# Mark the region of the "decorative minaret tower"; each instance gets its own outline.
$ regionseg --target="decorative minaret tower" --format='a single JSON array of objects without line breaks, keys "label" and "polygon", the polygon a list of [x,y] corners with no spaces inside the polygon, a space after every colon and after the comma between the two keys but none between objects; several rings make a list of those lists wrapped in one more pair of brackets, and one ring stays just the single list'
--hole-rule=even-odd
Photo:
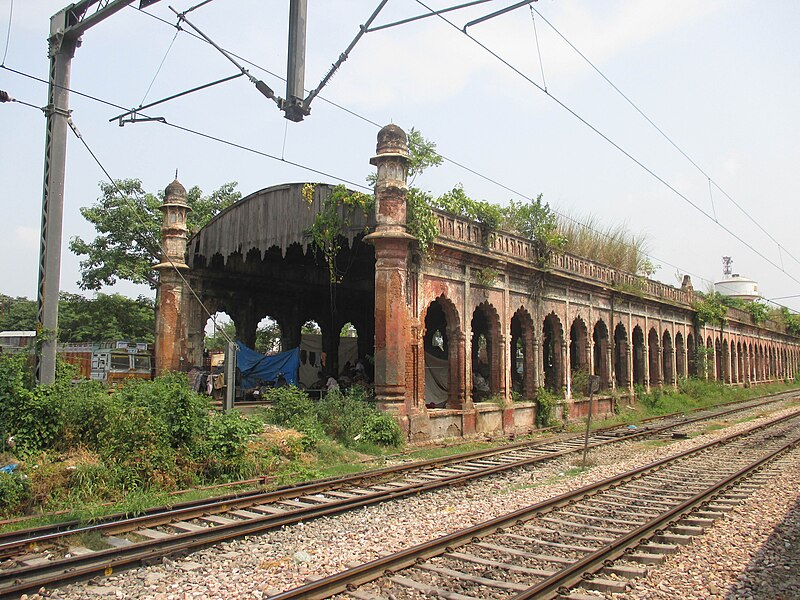
[{"label": "decorative minaret tower", "polygon": [[177,179],[177,172],[176,179],[166,187],[163,203],[160,208],[163,212],[162,235],[162,261],[153,268],[159,272],[159,283],[157,295],[157,311],[155,343],[156,375],[171,371],[180,371],[188,369],[187,350],[188,333],[186,316],[183,309],[185,305],[184,295],[189,293],[183,278],[190,267],[185,263],[188,228],[186,222],[187,213],[191,210],[186,202],[186,189]]},{"label": "decorative minaret tower", "polygon": [[407,398],[406,381],[406,355],[409,343],[408,309],[407,305],[408,267],[410,244],[415,238],[406,231],[407,193],[407,176],[409,157],[407,137],[404,131],[395,125],[387,125],[378,134],[376,156],[369,161],[377,167],[377,179],[375,187],[377,225],[374,232],[364,238],[375,247],[375,389],[376,399],[383,408],[398,415],[404,420],[409,411],[410,403]]}]

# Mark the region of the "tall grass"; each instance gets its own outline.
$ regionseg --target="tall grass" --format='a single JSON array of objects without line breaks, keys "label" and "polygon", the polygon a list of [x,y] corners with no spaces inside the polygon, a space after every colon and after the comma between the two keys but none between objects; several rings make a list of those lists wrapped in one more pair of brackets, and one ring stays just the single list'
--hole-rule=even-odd
[{"label": "tall grass", "polygon": [[630,232],[624,224],[605,226],[593,215],[568,215],[559,216],[558,229],[567,240],[565,251],[583,257],[632,273],[643,273],[648,265],[646,253],[648,249],[646,235]]}]

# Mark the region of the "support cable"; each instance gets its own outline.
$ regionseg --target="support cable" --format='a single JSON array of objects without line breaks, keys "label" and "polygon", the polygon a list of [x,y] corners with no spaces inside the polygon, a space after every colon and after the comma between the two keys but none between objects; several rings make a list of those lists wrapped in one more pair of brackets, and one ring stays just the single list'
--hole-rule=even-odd
[{"label": "support cable", "polygon": [[5,65],[6,60],[9,48],[13,18],[14,0],[11,0],[10,3],[9,15],[9,19],[6,38],[4,51],[2,61],[0,61],[0,65]]},{"label": "support cable", "polygon": [[[301,163],[281,158],[272,154],[235,142],[170,122],[165,119],[158,119],[157,122],[175,129],[251,153],[287,164],[346,184],[369,192],[373,189],[353,181]],[[127,110],[126,107],[84,93],[78,92],[69,87],[70,92],[118,109]],[[20,75],[44,83],[48,83],[44,79],[4,66],[0,67]],[[33,105],[28,105],[37,108]]]},{"label": "support cable", "polygon": [[139,108],[141,108],[145,101],[163,67],[168,56],[180,31],[181,30],[176,30],[175,34],[172,39],[157,69],[145,93],[140,102]]},{"label": "support cable", "polygon": [[[204,43],[208,43],[204,38],[192,32],[181,28],[177,25],[170,22],[158,16],[131,5],[127,5],[131,8],[145,15],[170,27],[175,28],[184,33]],[[229,54],[244,63],[269,75],[285,83],[286,78],[274,72],[231,51],[226,49]],[[380,124],[341,105],[320,95],[319,97],[320,101],[324,102],[374,126],[380,128]],[[484,2],[489,0],[480,0]]]},{"label": "support cable", "polygon": [[[442,20],[461,33],[482,49],[530,84],[541,91],[552,100],[586,127],[592,131],[655,179],[670,190],[677,196],[707,218],[715,222],[722,229],[757,255],[796,282],[800,284],[800,279],[796,278],[728,227],[718,221],[709,213],[682,193],[634,156],[618,144],[557,97],[549,93],[540,85],[490,48],[466,32],[442,15],[436,15]],[[414,0],[429,11],[434,12],[421,0]]]},{"label": "support cable", "polygon": [[715,222],[719,223],[716,212],[714,202],[712,190],[712,182],[710,178],[708,178],[708,184],[709,194],[711,206],[713,213],[713,217]]},{"label": "support cable", "polygon": [[[86,141],[74,123],[70,116],[67,120],[71,129],[75,135],[80,141],[109,181],[129,208],[134,217],[138,220],[144,231],[148,230],[147,225],[139,213],[138,209],[121,189]],[[217,325],[216,320],[194,289],[174,262],[165,248],[162,241],[157,241],[161,255],[154,257],[158,260],[166,259],[188,290],[199,304],[206,315],[211,319],[216,331],[222,334],[227,343],[234,343],[234,341],[222,328]]]},{"label": "support cable", "polygon": [[529,6],[531,13],[531,17],[537,50],[541,72],[543,83],[544,91],[547,92],[547,88],[545,75],[544,71],[542,58],[540,49],[540,45],[534,15],[534,10],[532,5]]},{"label": "support cable", "polygon": [[[670,144],[693,166],[703,175],[726,197],[755,225],[775,243],[780,247],[783,247],[772,235],[772,234],[759,223],[737,202],[698,164],[668,135],[619,88],[586,56],[560,31],[545,17],[531,5],[531,10],[536,12],[545,23],[571,48],[613,89],[637,112]],[[800,260],[787,251],[786,253],[796,262],[800,265]]]},{"label": "support cable", "polygon": [[[368,187],[362,185],[293,161],[289,161],[243,145],[164,121],[163,124],[196,135],[272,159],[280,161],[317,174],[332,178],[352,186],[371,191]],[[453,159],[440,154],[444,160],[484,180],[510,192],[522,198],[533,200],[529,196],[514,189]],[[649,258],[659,263],[669,266],[711,284],[712,280],[701,276],[691,271],[648,253],[643,253]],[[609,235],[593,228],[564,213],[558,211],[554,209],[553,212],[581,227],[610,239]],[[69,90],[73,93],[112,107],[123,109],[126,107],[74,90]],[[47,83],[43,79],[8,67],[0,65],[4,69],[24,77],[30,78],[40,82]],[[378,127],[378,124],[346,108],[331,102],[331,104],[352,115]],[[242,59],[255,67],[266,71],[263,67]],[[169,22],[156,18],[166,24],[172,26]],[[32,104],[23,103],[34,108],[40,109]]]},{"label": "support cable", "polygon": [[241,73],[247,77],[260,93],[269,99],[273,100],[280,108],[282,104],[281,98],[275,96],[274,92],[266,83],[261,80],[256,78],[229,53],[224,49],[218,45],[200,30],[185,17],[185,13],[180,13],[170,5],[169,9],[173,11],[178,18],[178,25],[176,25],[180,30],[180,23],[184,22],[190,27],[208,43],[218,51],[241,71]]},{"label": "support cable", "polygon": [[309,111],[310,102],[317,96],[321,90],[330,80],[340,67],[348,58],[349,54],[367,31],[369,27],[387,3],[389,0],[381,0],[365,24],[361,25],[359,31],[345,50],[342,52],[337,60],[315,89],[311,91],[303,102],[303,108]]}]

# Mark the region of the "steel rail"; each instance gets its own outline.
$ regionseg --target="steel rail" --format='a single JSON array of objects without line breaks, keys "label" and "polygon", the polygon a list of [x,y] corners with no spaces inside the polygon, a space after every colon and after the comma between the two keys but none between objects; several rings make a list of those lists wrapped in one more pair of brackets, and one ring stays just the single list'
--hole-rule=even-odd
[{"label": "steel rail", "polygon": [[[711,448],[721,446],[774,425],[800,417],[800,410],[736,434],[730,435],[618,475],[495,518],[490,520],[378,559],[272,596],[269,600],[319,600],[348,590],[378,578],[387,573],[393,573],[412,566],[421,560],[433,557],[515,524],[529,520],[535,515],[563,507],[582,497],[590,496],[629,480],[635,479],[646,473],[660,469],[669,464],[692,455],[699,454]],[[796,445],[800,439],[791,442]]]},{"label": "steel rail", "polygon": [[[169,507],[156,507],[134,517],[126,517],[120,514],[110,515],[99,522],[87,525],[74,521],[0,534],[0,558],[12,556],[14,551],[30,545],[51,542],[65,536],[97,531],[110,534],[128,531],[145,525],[158,526],[176,520],[221,513],[259,503],[274,502],[310,495],[395,475],[466,462],[479,458],[499,455],[517,450],[534,449],[551,444],[570,443],[579,435],[559,439],[555,436],[550,440],[523,441],[492,448],[477,450],[461,454],[394,466],[346,476],[318,480],[293,486],[286,486],[268,491],[258,490],[232,494],[201,500],[178,503]],[[440,487],[554,459],[579,451],[583,446],[541,455],[467,474],[441,478],[427,486],[425,492]],[[737,407],[651,429],[645,428],[635,431],[624,431],[624,436],[592,442],[588,448],[655,435],[673,428],[759,407],[758,402],[744,407]],[[618,425],[595,430],[592,435],[599,436],[622,428]],[[771,402],[780,401],[780,396],[792,393],[781,392],[767,397]],[[648,421],[679,417],[682,412],[653,418]],[[304,510],[297,513],[299,519],[309,519]],[[710,409],[701,407],[697,412]],[[0,582],[4,575],[0,571]]]},{"label": "steel rail", "polygon": [[536,598],[553,598],[567,588],[573,587],[585,578],[603,567],[610,561],[617,560],[627,552],[662,529],[671,525],[723,490],[734,485],[780,455],[800,445],[800,436],[781,447],[682,503],[621,537],[609,543],[600,549],[583,557],[573,564],[541,582],[514,596],[511,600],[528,600]]}]

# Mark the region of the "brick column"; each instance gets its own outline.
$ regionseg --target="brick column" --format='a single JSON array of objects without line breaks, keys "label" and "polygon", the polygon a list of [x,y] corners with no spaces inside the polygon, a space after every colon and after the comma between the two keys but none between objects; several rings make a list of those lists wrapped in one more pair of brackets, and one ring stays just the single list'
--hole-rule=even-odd
[{"label": "brick column", "polygon": [[161,262],[153,267],[159,274],[157,301],[158,317],[156,321],[155,346],[156,375],[171,371],[180,371],[189,368],[188,346],[188,317],[185,313],[186,305],[186,295],[191,293],[186,287],[183,278],[188,272],[189,267],[185,263],[187,234],[186,215],[191,210],[186,203],[186,189],[176,179],[166,188],[164,200],[160,208],[163,212],[163,220],[161,229],[163,254]]},{"label": "brick column", "polygon": [[374,232],[363,238],[375,246],[375,392],[377,401],[382,408],[403,415],[413,411],[412,403],[407,393],[406,359],[410,333],[407,300],[410,244],[415,238],[406,231],[407,170],[409,161],[407,137],[404,131],[395,125],[387,125],[378,133],[377,152],[370,162],[377,167],[377,179],[375,188],[377,225]]}]

